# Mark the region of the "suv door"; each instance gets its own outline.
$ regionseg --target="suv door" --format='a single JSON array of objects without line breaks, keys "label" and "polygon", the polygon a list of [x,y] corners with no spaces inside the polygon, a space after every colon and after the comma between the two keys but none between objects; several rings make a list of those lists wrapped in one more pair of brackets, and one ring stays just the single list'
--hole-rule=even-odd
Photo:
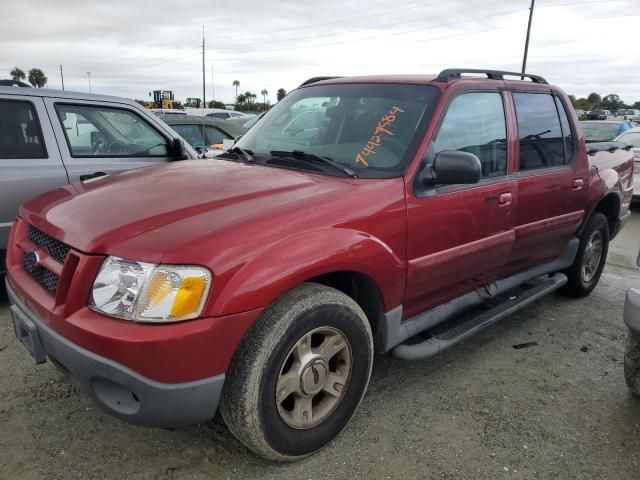
[{"label": "suv door", "polygon": [[9,232],[20,205],[31,198],[44,192],[68,183],[67,175],[57,149],[53,132],[47,116],[42,98],[18,95],[0,95],[0,274],[5,270],[5,253]]},{"label": "suv door", "polygon": [[71,182],[85,179],[99,173],[109,174],[125,170],[163,163],[170,160],[168,144],[170,139],[148,120],[133,108],[124,104],[95,102],[66,99],[46,99],[45,104],[52,122],[66,169]]},{"label": "suv door", "polygon": [[482,176],[479,184],[426,187],[419,182],[419,173],[413,181],[413,192],[407,194],[408,238],[407,246],[408,268],[406,292],[404,304],[406,316],[411,316],[496,279],[508,260],[514,239],[513,222],[513,208],[516,192],[515,182],[509,177],[507,133],[503,95],[496,91],[483,92],[463,92],[451,100],[428,148],[422,167],[427,168],[441,150],[459,150],[474,153],[481,160]]},{"label": "suv door", "polygon": [[579,152],[574,129],[567,116],[569,110],[558,97],[549,93],[527,92],[514,92],[513,97],[517,121],[519,141],[517,181],[519,198],[515,223],[516,238],[511,262],[521,268],[546,262],[559,256],[575,233],[585,213],[588,170],[586,166],[580,170],[576,161]]}]

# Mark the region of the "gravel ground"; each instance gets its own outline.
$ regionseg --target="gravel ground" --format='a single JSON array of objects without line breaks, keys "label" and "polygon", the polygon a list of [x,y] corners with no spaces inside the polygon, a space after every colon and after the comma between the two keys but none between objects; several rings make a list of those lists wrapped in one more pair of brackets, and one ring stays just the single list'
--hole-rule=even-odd
[{"label": "gravel ground", "polygon": [[[0,303],[0,479],[91,479],[95,478],[212,479],[346,479],[502,478],[517,479],[631,479],[640,477],[640,402],[627,391],[623,376],[623,355],[626,330],[621,320],[625,290],[631,286],[640,288],[640,272],[608,265],[597,289],[586,299],[570,300],[557,295],[549,296],[434,359],[408,363],[384,355],[376,358],[370,388],[355,418],[338,439],[320,453],[296,464],[278,465],[262,461],[247,451],[230,435],[219,418],[209,424],[185,431],[154,430],[128,425],[101,412],[78,389],[68,384],[50,363],[37,368],[14,339],[5,296]],[[513,345],[537,341],[537,346],[514,350]]]}]

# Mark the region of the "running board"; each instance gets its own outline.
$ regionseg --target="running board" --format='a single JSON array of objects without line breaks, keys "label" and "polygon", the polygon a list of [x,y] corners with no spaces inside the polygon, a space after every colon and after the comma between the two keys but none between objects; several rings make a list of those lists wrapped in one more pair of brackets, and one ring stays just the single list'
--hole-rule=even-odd
[{"label": "running board", "polygon": [[446,321],[431,328],[421,335],[429,335],[427,339],[419,343],[411,342],[400,344],[391,351],[394,356],[405,360],[414,360],[428,358],[433,356],[506,317],[544,296],[558,289],[567,282],[567,277],[561,273],[556,274],[526,289],[518,295],[510,296],[503,302],[491,308],[472,317],[464,316]]}]

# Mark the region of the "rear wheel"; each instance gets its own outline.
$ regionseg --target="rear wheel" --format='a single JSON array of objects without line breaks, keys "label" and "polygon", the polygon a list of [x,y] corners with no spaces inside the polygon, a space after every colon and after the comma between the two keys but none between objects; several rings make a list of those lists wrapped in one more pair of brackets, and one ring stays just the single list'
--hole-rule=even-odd
[{"label": "rear wheel", "polygon": [[366,391],[371,371],[373,356],[373,342],[370,327],[364,312],[351,298],[334,289],[316,284],[306,283],[288,292],[266,309],[243,341],[235,355],[224,386],[220,410],[229,429],[242,443],[259,455],[272,460],[291,461],[308,455],[323,447],[338,435],[355,412]]},{"label": "rear wheel", "polygon": [[629,330],[626,346],[624,362],[624,370],[626,383],[633,394],[640,396],[640,335]]},{"label": "rear wheel", "polygon": [[564,272],[568,276],[568,281],[561,291],[570,296],[578,298],[589,295],[597,285],[605,265],[609,246],[609,234],[608,221],[602,213],[594,213],[587,223],[579,237],[580,243],[576,257],[571,267]]}]

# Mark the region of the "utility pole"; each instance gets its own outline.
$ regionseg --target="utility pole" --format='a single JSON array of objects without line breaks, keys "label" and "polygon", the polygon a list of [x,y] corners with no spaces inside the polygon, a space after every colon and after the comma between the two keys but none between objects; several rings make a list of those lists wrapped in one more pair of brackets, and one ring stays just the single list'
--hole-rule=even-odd
[{"label": "utility pole", "polygon": [[203,95],[202,100],[203,104],[203,108],[206,108],[205,91],[205,38],[204,31],[205,27],[203,25],[202,27],[202,83]]},{"label": "utility pole", "polygon": [[89,89],[90,93],[92,91],[91,86],[91,72],[87,71],[89,72],[86,72],[88,76]]},{"label": "utility pole", "polygon": [[521,79],[524,80],[524,74],[525,74],[527,58],[529,45],[530,33],[535,3],[535,0],[531,0],[531,3],[528,24],[525,45],[524,54],[523,58],[522,71],[521,70],[522,75]]},{"label": "utility pole", "polygon": [[214,81],[214,67],[212,63],[211,68],[211,73],[212,91],[212,102],[215,102],[215,98]]},{"label": "utility pole", "polygon": [[59,64],[59,68],[61,77],[62,88],[63,92],[65,90],[64,83],[63,69],[62,64]]}]

